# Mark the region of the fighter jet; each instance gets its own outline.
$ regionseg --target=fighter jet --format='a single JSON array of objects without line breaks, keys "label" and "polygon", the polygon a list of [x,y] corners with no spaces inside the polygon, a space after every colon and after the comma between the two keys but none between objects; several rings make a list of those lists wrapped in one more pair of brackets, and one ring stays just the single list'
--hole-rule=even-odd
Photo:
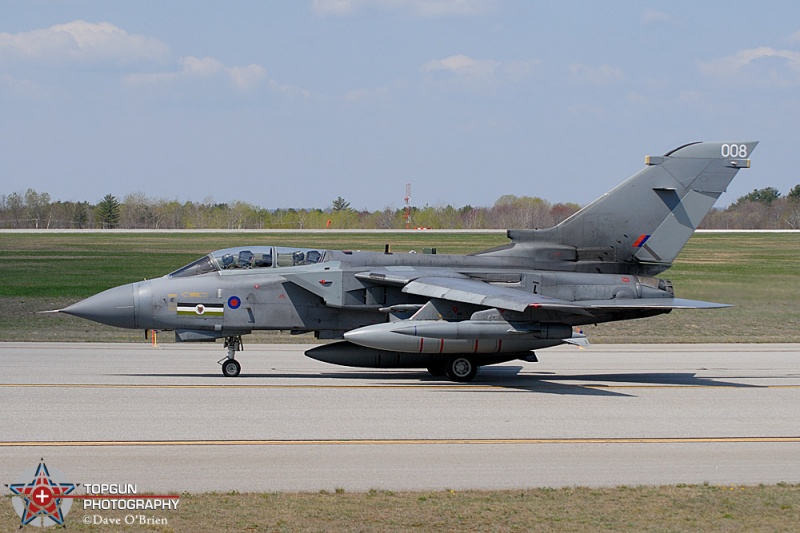
[{"label": "fighter jet", "polygon": [[566,344],[586,344],[580,326],[655,316],[677,309],[709,309],[726,305],[676,298],[670,281],[654,277],[667,270],[712,206],[740,169],[750,167],[749,157],[758,142],[700,142],[683,145],[659,157],[647,156],[642,170],[553,228],[508,230],[509,244],[464,256],[378,252],[320,250],[263,245],[217,250],[163,277],[115,287],[62,309],[63,313],[122,328],[173,331],[178,342],[223,340],[228,355],[220,360],[224,376],[239,376],[241,367],[235,356],[242,348],[242,336],[257,330],[282,330],[297,333],[313,332],[317,339],[341,339],[304,352],[313,359],[346,366],[378,368],[425,368],[433,375],[461,382],[472,381],[481,366],[517,360],[536,362],[535,350]]}]

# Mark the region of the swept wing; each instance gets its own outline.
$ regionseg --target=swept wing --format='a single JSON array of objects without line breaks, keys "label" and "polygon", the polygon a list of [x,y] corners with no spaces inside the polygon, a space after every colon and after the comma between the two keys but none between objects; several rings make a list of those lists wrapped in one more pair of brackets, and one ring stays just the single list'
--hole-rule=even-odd
[{"label": "swept wing", "polygon": [[596,310],[673,309],[702,309],[730,307],[726,304],[677,298],[626,298],[606,300],[588,300],[568,301],[525,292],[521,290],[494,285],[483,281],[469,278],[426,276],[410,281],[403,287],[402,291],[409,294],[522,312],[530,308],[582,314],[582,310]]}]

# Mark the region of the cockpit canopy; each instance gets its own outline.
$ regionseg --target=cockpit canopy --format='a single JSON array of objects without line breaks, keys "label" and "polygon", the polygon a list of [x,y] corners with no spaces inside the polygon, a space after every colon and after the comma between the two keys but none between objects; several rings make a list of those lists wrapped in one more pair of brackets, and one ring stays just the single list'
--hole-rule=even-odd
[{"label": "cockpit canopy", "polygon": [[188,277],[212,272],[242,269],[278,268],[319,263],[323,260],[324,251],[312,249],[264,246],[250,246],[224,249],[213,252],[169,274],[170,277]]}]

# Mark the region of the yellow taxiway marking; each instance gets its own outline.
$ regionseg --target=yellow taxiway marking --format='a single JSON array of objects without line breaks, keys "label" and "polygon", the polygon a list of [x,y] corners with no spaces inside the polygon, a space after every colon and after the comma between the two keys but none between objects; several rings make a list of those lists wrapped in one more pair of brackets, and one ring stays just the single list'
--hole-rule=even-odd
[{"label": "yellow taxiway marking", "polygon": [[738,388],[744,389],[753,388],[800,388],[800,384],[772,385],[764,385],[729,383],[689,384],[608,384],[569,382],[568,378],[563,381],[543,378],[539,384],[522,384],[513,382],[492,384],[466,384],[450,383],[428,384],[359,384],[343,385],[321,384],[99,384],[95,383],[79,384],[35,383],[0,384],[0,388],[40,388],[137,389],[331,389],[428,389],[494,390],[533,390],[563,387],[576,387],[606,389],[690,388],[717,388],[721,389]]},{"label": "yellow taxiway marking", "polygon": [[489,439],[332,439],[272,440],[134,440],[90,441],[0,441],[0,447],[108,447],[131,446],[266,446],[351,445],[525,445],[548,444],[686,444],[709,443],[800,443],[800,436],[788,437],[688,437],[662,438],[658,437],[644,438],[533,438]]}]

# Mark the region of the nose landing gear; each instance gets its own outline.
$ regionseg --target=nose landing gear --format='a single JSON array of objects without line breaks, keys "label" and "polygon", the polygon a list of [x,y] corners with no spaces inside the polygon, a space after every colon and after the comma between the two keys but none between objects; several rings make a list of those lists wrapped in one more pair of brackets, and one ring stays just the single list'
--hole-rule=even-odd
[{"label": "nose landing gear", "polygon": [[229,337],[226,337],[224,347],[228,348],[228,356],[217,362],[222,365],[222,372],[225,377],[235,377],[239,375],[241,371],[241,365],[235,358],[236,352],[243,350],[242,336],[233,336]]}]

